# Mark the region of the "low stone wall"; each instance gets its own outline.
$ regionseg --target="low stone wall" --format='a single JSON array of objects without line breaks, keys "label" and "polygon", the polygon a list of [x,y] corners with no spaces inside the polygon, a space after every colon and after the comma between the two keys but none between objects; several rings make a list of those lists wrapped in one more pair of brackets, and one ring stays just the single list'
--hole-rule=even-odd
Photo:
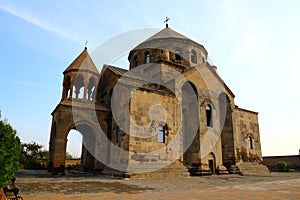
[{"label": "low stone wall", "polygon": [[81,163],[81,159],[79,158],[77,159],[66,159],[65,161],[65,165],[66,167],[70,165],[70,166],[75,165],[77,165]]},{"label": "low stone wall", "polygon": [[267,166],[271,171],[278,171],[277,167],[277,163],[282,161],[286,162],[291,163],[291,169],[293,169],[299,171],[300,171],[300,155],[288,155],[286,156],[267,156],[263,157],[263,164]]}]

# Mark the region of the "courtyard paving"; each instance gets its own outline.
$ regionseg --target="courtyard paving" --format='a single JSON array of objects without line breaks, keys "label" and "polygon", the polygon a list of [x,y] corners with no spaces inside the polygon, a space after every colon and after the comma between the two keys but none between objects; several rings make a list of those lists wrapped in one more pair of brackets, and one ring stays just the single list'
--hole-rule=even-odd
[{"label": "courtyard paving", "polygon": [[54,177],[45,171],[31,171],[23,170],[18,173],[16,183],[21,190],[21,194],[25,200],[50,199],[60,200],[83,199],[89,199],[93,200],[104,199],[135,199],[139,200],[158,199],[164,200],[179,199],[241,199],[245,200],[250,199],[300,199],[300,173],[272,173],[268,176],[246,176],[232,175],[195,177],[179,178],[151,179],[139,180],[124,180],[106,176],[83,174],[68,174],[62,177]]}]

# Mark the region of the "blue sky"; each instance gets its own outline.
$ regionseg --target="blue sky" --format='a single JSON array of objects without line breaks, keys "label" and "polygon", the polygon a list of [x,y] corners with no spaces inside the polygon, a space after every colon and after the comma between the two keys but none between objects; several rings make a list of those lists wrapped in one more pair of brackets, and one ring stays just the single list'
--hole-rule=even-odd
[{"label": "blue sky", "polygon": [[[0,42],[1,46],[0,63],[1,74],[0,85],[0,108],[2,112],[2,117],[6,117],[14,127],[23,142],[35,141],[48,147],[51,123],[51,113],[61,98],[63,71],[83,49],[85,41],[88,40],[88,46],[90,53],[99,45],[112,37],[127,31],[144,28],[164,28],[164,20],[166,16],[170,17],[170,27],[179,32],[204,45],[208,52],[214,64],[218,66],[218,72],[236,96],[235,103],[240,107],[259,112],[260,131],[263,155],[273,155],[298,154],[300,143],[299,113],[300,83],[299,79],[300,71],[299,48],[300,44],[300,17],[299,13],[300,1],[261,1],[257,0],[249,1],[176,1],[132,1],[92,1],[44,1],[34,0],[28,1],[0,0]],[[74,138],[74,144],[80,140],[79,136],[72,133],[70,137]],[[73,145],[70,151],[76,151],[77,146]]]}]

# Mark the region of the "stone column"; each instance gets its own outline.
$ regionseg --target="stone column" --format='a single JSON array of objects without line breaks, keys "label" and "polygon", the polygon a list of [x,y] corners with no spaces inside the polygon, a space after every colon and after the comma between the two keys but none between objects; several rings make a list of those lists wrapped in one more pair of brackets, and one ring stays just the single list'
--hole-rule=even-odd
[{"label": "stone column", "polygon": [[55,147],[53,151],[53,161],[54,173],[64,173],[65,162],[66,150],[66,140],[64,139],[55,139],[54,141],[54,145]]}]

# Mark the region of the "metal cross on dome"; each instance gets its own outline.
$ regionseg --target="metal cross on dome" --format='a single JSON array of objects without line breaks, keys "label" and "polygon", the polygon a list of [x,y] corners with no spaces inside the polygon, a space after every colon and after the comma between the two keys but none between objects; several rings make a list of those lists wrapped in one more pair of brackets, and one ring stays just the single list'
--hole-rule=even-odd
[{"label": "metal cross on dome", "polygon": [[165,24],[166,22],[166,27],[168,27],[168,21],[171,19],[168,17],[167,16],[164,22]]}]

